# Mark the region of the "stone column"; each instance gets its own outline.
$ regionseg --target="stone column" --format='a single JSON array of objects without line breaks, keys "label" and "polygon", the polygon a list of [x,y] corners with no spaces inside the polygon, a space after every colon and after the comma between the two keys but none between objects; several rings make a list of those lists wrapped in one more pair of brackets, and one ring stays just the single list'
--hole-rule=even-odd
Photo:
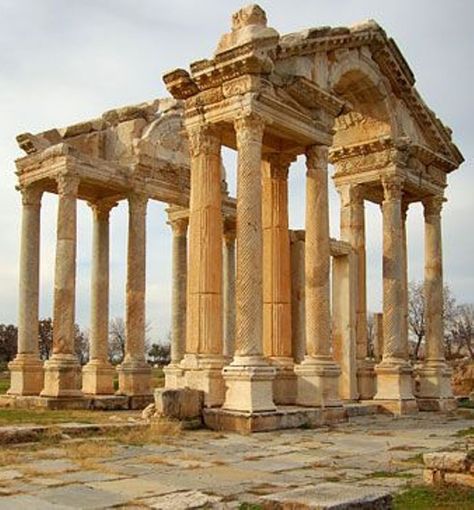
[{"label": "stone column", "polygon": [[224,368],[223,372],[227,387],[224,409],[249,412],[271,411],[275,409],[272,393],[272,383],[275,376],[275,369],[263,358],[262,329],[263,310],[262,271],[263,253],[262,242],[262,181],[261,176],[262,144],[264,129],[264,122],[254,114],[237,118],[235,125],[238,155],[237,192],[237,267],[236,290],[236,325],[235,354],[233,362]]},{"label": "stone column", "polygon": [[10,387],[7,394],[18,396],[38,395],[43,387],[43,365],[39,358],[38,345],[38,327],[39,287],[40,230],[40,217],[42,190],[35,187],[30,186],[20,189],[22,196],[22,210],[21,229],[19,295],[18,326],[18,343],[17,354],[14,360],[9,363],[10,377]]},{"label": "stone column", "polygon": [[305,258],[304,254],[305,250],[305,232],[301,230],[297,231],[291,231],[290,236],[291,272],[291,282],[292,304],[291,310],[292,320],[292,350],[294,362],[299,363],[303,361],[306,351],[305,320]]},{"label": "stone column", "polygon": [[426,321],[425,360],[418,372],[417,400],[421,410],[452,410],[457,406],[453,397],[451,385],[451,369],[446,365],[444,350],[443,292],[442,251],[441,216],[441,211],[444,200],[443,196],[431,196],[423,201],[425,222],[425,280],[424,284]]},{"label": "stone column", "polygon": [[401,232],[402,248],[402,326],[402,343],[407,346],[407,353],[408,351],[409,340],[408,317],[408,264],[407,241],[406,221],[409,205],[406,201],[402,201],[401,208],[402,228]]},{"label": "stone column", "polygon": [[270,359],[272,364],[277,370],[273,386],[274,400],[276,404],[294,404],[296,397],[296,379],[293,369],[292,342],[291,337],[291,289],[290,266],[290,245],[288,225],[288,173],[290,164],[295,159],[291,154],[277,153],[266,156],[262,166],[262,217],[263,239],[263,313],[263,350],[264,356]]},{"label": "stone column", "polygon": [[[126,336],[124,360],[117,369],[119,376],[119,386],[117,394],[135,397],[137,407],[140,400],[146,400],[151,393],[151,369],[145,359],[145,331],[146,327],[145,310],[146,256],[146,212],[148,196],[138,193],[131,193],[128,198],[129,211],[126,290],[126,307],[125,332]],[[132,406],[136,405],[132,401]]]},{"label": "stone column", "polygon": [[376,392],[376,383],[373,360],[368,360],[366,286],[366,258],[365,235],[365,213],[363,193],[363,189],[360,185],[348,184],[338,187],[341,203],[341,212],[340,221],[341,239],[350,243],[356,255],[357,263],[356,271],[357,275],[356,306],[356,328],[355,332],[356,340],[357,378],[359,398],[364,399],[372,399]]},{"label": "stone column", "polygon": [[402,216],[401,203],[402,197],[403,179],[396,176],[390,176],[382,178],[382,183],[384,191],[383,212],[383,317],[384,349],[381,363],[376,366],[377,382],[377,393],[374,399],[386,401],[386,405],[391,411],[399,413],[415,412],[417,408],[412,391],[412,370],[408,360],[408,346],[403,335],[403,319],[404,315],[403,302],[403,269]]},{"label": "stone column", "polygon": [[225,388],[223,383],[221,370],[224,365],[223,348],[222,293],[222,248],[223,224],[222,219],[221,144],[220,137],[211,125],[200,125],[189,130],[191,157],[191,186],[189,228],[189,262],[187,292],[187,318],[186,353],[180,365],[185,371],[185,383],[188,387],[204,391],[206,407],[217,406],[223,404]]},{"label": "stone column", "polygon": [[172,241],[172,289],[171,304],[172,308],[171,335],[171,360],[169,365],[164,368],[165,378],[165,387],[174,389],[182,387],[183,381],[183,370],[178,366],[185,354],[186,331],[186,302],[187,258],[187,240],[188,218],[172,218],[169,214],[169,219],[168,223],[171,227],[173,236]]},{"label": "stone column", "polygon": [[356,342],[355,333],[356,327],[356,307],[355,307],[357,287],[357,255],[353,252],[346,255],[332,256],[332,325],[333,355],[341,370],[341,375],[339,379],[339,393],[342,399],[349,401],[355,401],[359,397],[357,381]]},{"label": "stone column", "polygon": [[330,279],[330,248],[328,192],[328,148],[324,146],[312,146],[307,149],[306,211],[305,266],[306,333],[306,355],[302,363],[294,368],[298,378],[297,387],[297,404],[309,406],[337,407],[341,405],[339,397],[339,383],[340,369],[334,361],[331,352]]},{"label": "stone column", "polygon": [[224,275],[223,287],[224,291],[224,342],[223,353],[226,358],[232,358],[234,353],[235,341],[235,309],[236,305],[235,298],[235,246],[236,232],[235,225],[230,225],[225,227],[224,232],[224,249],[223,253]]},{"label": "stone column", "polygon": [[118,203],[107,200],[102,200],[89,204],[92,211],[93,221],[92,263],[91,272],[91,302],[90,351],[90,360],[83,368],[82,375],[83,393],[93,395],[112,395],[114,391],[113,380],[115,370],[108,361],[109,308],[109,217],[111,209]]},{"label": "stone column", "polygon": [[374,324],[373,326],[374,330],[373,334],[374,340],[373,338],[374,344],[374,358],[378,364],[382,360],[383,348],[383,313],[374,313],[373,318]]},{"label": "stone column", "polygon": [[59,397],[78,398],[82,397],[81,386],[81,368],[74,350],[75,328],[75,296],[76,274],[76,235],[77,195],[80,180],[76,175],[58,175],[57,181],[59,201],[58,208],[56,255],[55,266],[55,278],[53,324],[53,355],[44,365],[45,374],[44,387],[41,395],[45,397]]}]

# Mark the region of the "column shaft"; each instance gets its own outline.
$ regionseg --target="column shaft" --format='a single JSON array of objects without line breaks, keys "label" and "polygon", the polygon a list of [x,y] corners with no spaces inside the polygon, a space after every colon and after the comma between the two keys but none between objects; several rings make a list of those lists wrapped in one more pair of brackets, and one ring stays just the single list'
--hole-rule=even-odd
[{"label": "column shaft", "polygon": [[331,345],[330,336],[330,250],[327,167],[328,149],[324,146],[313,146],[307,152],[306,207],[305,273],[306,281],[305,293],[306,305],[306,350],[308,356],[324,360],[331,360],[330,349]]},{"label": "column shaft", "polygon": [[254,114],[237,118],[235,125],[238,155],[237,194],[237,266],[236,289],[236,325],[235,354],[233,362],[224,368],[223,373],[227,388],[224,404],[224,408],[237,411],[254,412],[273,411],[275,407],[273,400],[273,380],[275,376],[275,369],[269,366],[263,357],[262,331],[263,309],[262,273],[263,253],[262,230],[262,149],[264,122]]},{"label": "column shaft", "polygon": [[172,250],[172,312],[171,335],[171,364],[176,365],[181,361],[185,353],[186,327],[186,290],[187,268],[187,238],[188,218],[181,218],[168,221],[173,231]]},{"label": "column shaft", "polygon": [[334,361],[331,351],[330,274],[330,250],[328,188],[328,148],[324,146],[313,146],[307,149],[306,208],[305,267],[306,350],[306,355],[302,363],[294,368],[297,378],[297,404],[311,406],[340,407],[339,390],[340,369]]},{"label": "column shaft", "polygon": [[53,353],[51,359],[45,363],[45,385],[41,395],[48,397],[82,397],[81,388],[80,367],[74,350],[75,330],[75,297],[76,275],[76,246],[77,196],[79,184],[79,178],[71,175],[60,175],[57,180],[59,200],[58,209],[57,238],[55,268],[55,278],[53,324]]},{"label": "column shaft", "polygon": [[288,225],[288,169],[293,157],[283,154],[273,154],[263,161],[262,191],[263,258],[265,262],[263,266],[263,352],[266,357],[277,358],[292,358],[291,332],[291,289],[290,266],[290,245]]},{"label": "column shaft", "polygon": [[190,132],[191,155],[191,187],[189,229],[189,263],[187,298],[187,322],[186,353],[201,357],[221,359],[223,350],[222,325],[222,219],[221,204],[222,200],[221,181],[221,172],[220,139],[210,126],[199,126]]},{"label": "column shaft", "polygon": [[445,362],[444,347],[443,301],[442,247],[441,224],[441,210],[443,202],[443,197],[432,197],[424,202],[425,230],[425,286],[426,340],[426,353],[425,358],[427,362]]},{"label": "column shaft", "polygon": [[108,201],[100,201],[93,203],[89,203],[92,211],[93,221],[91,280],[91,302],[90,351],[90,361],[83,369],[83,393],[88,394],[114,394],[113,379],[114,371],[108,361],[109,300],[109,216],[111,208],[118,204]]},{"label": "column shaft", "polygon": [[223,257],[224,271],[224,280],[223,284],[224,294],[224,347],[223,351],[225,357],[232,357],[234,353],[235,341],[235,308],[236,304],[235,295],[235,239],[236,235],[235,226],[234,225],[225,229],[224,236],[224,253]]},{"label": "column shaft", "polygon": [[39,359],[38,346],[38,334],[39,282],[40,234],[40,217],[42,190],[30,187],[21,189],[22,197],[22,208],[21,231],[19,292],[18,327],[18,343],[17,354],[14,361],[9,364],[11,375],[11,383],[8,393],[14,395],[38,395],[43,387],[43,375],[42,364]]},{"label": "column shaft", "polygon": [[126,294],[126,312],[125,327],[126,331],[125,356],[122,364],[118,367],[119,377],[119,389],[117,393],[132,396],[142,396],[151,394],[150,381],[151,370],[145,359],[145,332],[146,328],[145,303],[146,269],[146,211],[148,198],[144,194],[133,193],[128,196],[129,213],[128,234],[127,269]]}]

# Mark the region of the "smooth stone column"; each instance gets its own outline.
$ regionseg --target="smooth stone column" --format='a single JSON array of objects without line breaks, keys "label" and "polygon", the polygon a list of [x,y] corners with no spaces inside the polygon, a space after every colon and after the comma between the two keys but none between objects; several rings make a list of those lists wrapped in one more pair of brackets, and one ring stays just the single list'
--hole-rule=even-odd
[{"label": "smooth stone column", "polygon": [[431,196],[423,201],[425,224],[425,280],[424,284],[426,321],[425,358],[421,368],[418,372],[418,384],[416,394],[418,403],[421,410],[451,410],[456,408],[456,403],[453,397],[451,382],[452,371],[446,364],[444,350],[443,293],[441,211],[444,200],[443,196]]},{"label": "smooth stone column", "polygon": [[223,405],[225,388],[222,378],[222,369],[224,365],[223,346],[222,265],[223,222],[222,217],[222,182],[221,141],[217,132],[211,125],[199,125],[189,130],[191,158],[191,186],[189,228],[189,262],[187,292],[187,318],[186,353],[180,365],[185,371],[185,385],[193,389],[203,390],[205,405],[209,407]]},{"label": "smooth stone column", "polygon": [[116,206],[116,202],[105,200],[89,203],[92,211],[93,220],[92,264],[91,275],[91,316],[90,339],[90,360],[82,369],[82,390],[84,394],[93,395],[112,395],[114,391],[113,381],[115,370],[108,361],[109,311],[109,217],[111,209]]},{"label": "smooth stone column", "polygon": [[81,368],[75,352],[74,344],[75,336],[75,297],[76,275],[76,237],[77,195],[80,180],[76,175],[58,175],[57,179],[59,200],[58,209],[56,256],[55,265],[55,278],[53,324],[53,355],[44,365],[45,374],[44,387],[41,395],[45,397],[76,398],[82,397],[81,386]]},{"label": "smooth stone column", "polygon": [[273,386],[275,404],[294,404],[296,397],[296,378],[293,368],[293,362],[291,332],[291,294],[290,245],[288,225],[288,173],[291,162],[295,159],[292,154],[276,153],[267,156],[262,164],[262,212],[263,248],[263,352],[277,371]]},{"label": "smooth stone column", "polygon": [[173,389],[182,387],[183,383],[183,370],[178,366],[185,354],[186,331],[186,302],[187,258],[187,240],[188,218],[173,218],[169,217],[168,223],[171,227],[173,236],[172,239],[172,289],[171,304],[172,308],[171,335],[171,360],[169,365],[164,368],[165,378],[165,387]]},{"label": "smooth stone column", "polygon": [[290,232],[291,277],[291,282],[292,304],[291,310],[292,320],[292,350],[294,362],[299,363],[303,361],[306,351],[305,314],[305,232],[302,230]]},{"label": "smooth stone column", "polygon": [[235,125],[238,154],[237,187],[237,267],[236,290],[236,332],[234,361],[223,369],[224,378],[227,386],[224,408],[235,411],[252,412],[274,411],[272,384],[276,372],[263,357],[262,329],[263,313],[262,267],[263,259],[262,218],[262,172],[261,168],[263,135],[265,126],[263,121],[254,114],[237,118]]},{"label": "smooth stone column", "polygon": [[359,398],[357,379],[356,344],[356,305],[355,307],[357,288],[357,255],[353,252],[346,255],[332,256],[332,325],[333,355],[341,370],[341,375],[339,379],[339,393],[341,398],[347,401],[355,401]]},{"label": "smooth stone column", "polygon": [[330,278],[330,248],[328,192],[328,148],[324,146],[312,146],[307,149],[306,208],[305,269],[306,331],[306,355],[304,360],[294,368],[298,378],[297,385],[297,404],[307,406],[339,407],[341,403],[339,396],[339,383],[340,369],[334,361],[331,352]]},{"label": "smooth stone column", "polygon": [[42,190],[35,187],[26,187],[20,189],[22,197],[22,210],[21,229],[19,295],[18,326],[18,345],[16,358],[8,365],[10,372],[10,387],[7,394],[18,396],[38,395],[43,387],[43,364],[39,357],[38,342],[39,273],[40,245],[40,221]]},{"label": "smooth stone column", "polygon": [[412,391],[412,369],[408,361],[408,345],[403,334],[403,319],[404,315],[403,302],[403,272],[402,213],[401,204],[402,198],[403,180],[395,175],[382,178],[382,183],[384,191],[383,212],[383,321],[384,343],[382,362],[376,366],[377,382],[377,393],[374,398],[378,400],[384,400],[386,405],[392,412],[403,413],[415,412],[417,408]]},{"label": "smooth stone column", "polygon": [[223,262],[224,278],[223,284],[224,300],[224,342],[223,353],[226,358],[232,358],[234,353],[235,345],[235,309],[236,305],[235,294],[235,248],[236,230],[235,225],[225,225],[224,232]]},{"label": "smooth stone column", "polygon": [[127,267],[125,332],[126,336],[124,360],[117,369],[119,376],[119,388],[117,394],[132,397],[146,397],[151,395],[151,369],[145,358],[145,329],[146,325],[145,314],[146,259],[146,212],[148,196],[138,193],[131,193],[128,198],[129,211]]},{"label": "smooth stone column", "polygon": [[357,378],[358,391],[360,399],[372,399],[376,392],[376,381],[373,361],[368,359],[367,327],[366,280],[366,257],[365,234],[365,211],[363,193],[363,188],[359,185],[348,184],[338,187],[341,202],[340,225],[341,239],[350,243],[357,257],[357,288],[355,297],[356,301],[356,328],[355,332],[356,340]]}]

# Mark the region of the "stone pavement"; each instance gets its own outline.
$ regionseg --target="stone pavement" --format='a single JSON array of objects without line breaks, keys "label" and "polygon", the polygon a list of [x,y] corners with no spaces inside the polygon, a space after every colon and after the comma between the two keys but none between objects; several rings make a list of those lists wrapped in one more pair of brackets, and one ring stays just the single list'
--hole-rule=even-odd
[{"label": "stone pavement", "polygon": [[[243,502],[264,505],[298,503],[298,508],[330,508],[350,498],[368,501],[398,490],[411,483],[420,483],[422,479],[421,454],[451,447],[466,440],[453,435],[459,430],[469,428],[474,423],[468,415],[445,416],[428,412],[415,417],[397,419],[382,415],[356,418],[348,423],[329,428],[261,433],[248,436],[201,431],[186,432],[177,437],[170,437],[160,443],[139,446],[114,443],[110,439],[98,438],[64,441],[54,446],[23,445],[0,451],[0,509],[57,510],[65,509],[150,508],[176,510],[191,508],[238,509]],[[88,448],[90,452],[86,457],[75,455],[82,448]]]}]

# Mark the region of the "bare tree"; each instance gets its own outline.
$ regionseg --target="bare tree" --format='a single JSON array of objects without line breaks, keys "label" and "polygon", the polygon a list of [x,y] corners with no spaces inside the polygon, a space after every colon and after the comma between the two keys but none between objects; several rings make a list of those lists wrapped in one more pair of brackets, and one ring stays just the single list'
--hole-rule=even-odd
[{"label": "bare tree", "polygon": [[39,321],[39,352],[41,360],[45,360],[49,359],[52,353],[53,341],[53,323],[51,318],[46,318]]},{"label": "bare tree", "polygon": [[78,359],[81,365],[85,365],[89,360],[90,351],[89,350],[89,337],[88,332],[82,330],[76,323],[75,328],[75,337],[74,342],[75,352]]},{"label": "bare tree", "polygon": [[456,355],[460,357],[461,351],[464,348],[472,361],[474,358],[474,304],[463,304],[456,307],[451,330],[451,337],[453,344],[457,345],[457,350]]},{"label": "bare tree", "polygon": [[[426,332],[425,298],[424,293],[424,283],[413,281],[409,283],[408,291],[409,295],[408,304],[408,321],[409,329],[415,344],[413,355],[416,360],[420,357],[420,349],[425,338]],[[456,304],[455,298],[452,293],[448,285],[445,285],[443,291],[443,316],[445,331],[445,346],[449,358],[451,331],[455,314]]]},{"label": "bare tree", "polygon": [[112,364],[119,364],[122,362],[125,355],[125,323],[123,318],[117,317],[110,320],[109,331],[109,359]]}]

